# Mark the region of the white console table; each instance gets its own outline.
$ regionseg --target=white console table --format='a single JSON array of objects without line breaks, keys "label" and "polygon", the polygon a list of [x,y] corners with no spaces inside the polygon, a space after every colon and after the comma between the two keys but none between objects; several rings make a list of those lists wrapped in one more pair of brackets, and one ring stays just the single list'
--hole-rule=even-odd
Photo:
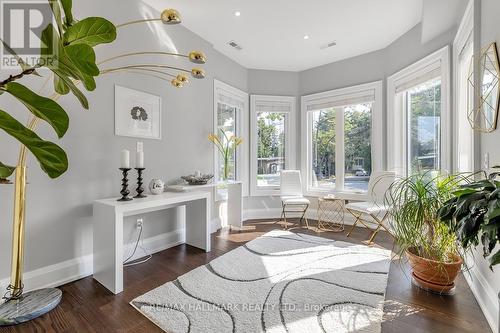
[{"label": "white console table", "polygon": [[116,295],[123,291],[123,221],[124,217],[177,207],[185,206],[185,214],[179,214],[181,219],[185,220],[185,243],[200,248],[208,252],[210,251],[210,216],[211,196],[210,192],[202,191],[192,191],[180,193],[166,192],[160,195],[149,195],[145,198],[122,202],[114,198],[93,201],[93,277]]},{"label": "white console table", "polygon": [[184,192],[193,191],[203,189],[209,189],[221,187],[226,187],[228,192],[227,199],[227,223],[230,228],[236,230],[244,230],[242,209],[243,209],[242,181],[220,181],[222,182],[211,183],[203,185],[171,185],[167,187],[168,190]]}]

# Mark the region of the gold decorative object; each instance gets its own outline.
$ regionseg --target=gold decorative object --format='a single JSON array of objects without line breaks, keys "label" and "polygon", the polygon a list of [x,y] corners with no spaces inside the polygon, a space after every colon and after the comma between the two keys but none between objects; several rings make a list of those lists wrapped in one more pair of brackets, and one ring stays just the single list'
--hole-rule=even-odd
[{"label": "gold decorative object", "polygon": [[179,12],[174,9],[165,9],[161,14],[161,20],[164,24],[168,24],[170,25],[174,24],[178,24],[182,22]]},{"label": "gold decorative object", "polygon": [[11,272],[11,298],[19,298],[23,292],[23,282],[22,284],[24,253],[25,231],[25,222],[26,174],[26,166],[17,166],[15,173],[15,196],[14,207],[12,249]]},{"label": "gold decorative object", "polygon": [[318,229],[324,231],[340,232],[344,231],[344,208],[345,200],[331,196],[326,196],[318,199]]},{"label": "gold decorative object", "polygon": [[176,79],[180,82],[184,84],[184,83],[188,83],[189,81],[188,77],[186,75],[182,74],[178,74],[176,77]]},{"label": "gold decorative object", "polygon": [[203,52],[197,51],[191,51],[188,56],[190,61],[197,64],[205,64],[206,62],[206,57]]},{"label": "gold decorative object", "polygon": [[[474,130],[487,133],[495,130],[497,126],[497,120],[499,111],[500,93],[500,86],[499,82],[500,76],[500,70],[498,54],[495,41],[482,50],[480,60],[480,86],[476,87],[474,83],[474,59],[471,60],[467,81],[468,81],[468,120]],[[471,99],[472,95],[479,100],[478,106],[475,108]]]},{"label": "gold decorative object", "polygon": [[193,77],[198,79],[202,79],[205,78],[206,74],[205,74],[204,70],[197,68],[193,68],[191,71],[192,78]]},{"label": "gold decorative object", "polygon": [[[15,300],[20,298],[23,293],[23,275],[25,215],[26,195],[26,166],[27,150],[25,146],[22,146],[20,151],[17,165],[15,171],[15,180],[13,225],[11,279],[8,293],[10,299]],[[151,64],[130,64],[101,70],[99,74],[109,74],[119,72],[126,72],[146,75],[171,82],[174,87],[181,88],[189,81],[187,76],[182,74],[166,72],[165,69],[190,73],[194,78],[201,79],[206,76],[205,71],[199,68],[189,70],[178,67],[163,65],[153,63]],[[118,55],[101,61],[96,63],[99,65],[121,59],[142,55],[180,56],[189,59],[192,63],[203,64],[206,62],[206,57],[201,51],[193,51],[186,55],[175,53],[156,51],[148,52],[135,52]],[[118,29],[135,24],[155,21],[170,25],[182,23],[179,13],[173,9],[166,9],[161,14],[161,18],[144,19],[132,21],[114,26]],[[41,119],[33,116],[28,123],[27,128],[33,132]],[[54,101],[58,100],[61,96],[55,92],[51,97]],[[75,80],[73,84],[80,85],[80,81]]]},{"label": "gold decorative object", "polygon": [[183,87],[183,83],[178,80],[178,79],[175,78],[171,80],[171,84],[175,87],[177,88],[181,88]]}]

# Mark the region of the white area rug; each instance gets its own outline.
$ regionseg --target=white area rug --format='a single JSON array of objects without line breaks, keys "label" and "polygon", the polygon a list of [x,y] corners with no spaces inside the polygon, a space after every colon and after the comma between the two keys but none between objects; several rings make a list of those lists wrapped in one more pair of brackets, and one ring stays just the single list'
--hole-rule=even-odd
[{"label": "white area rug", "polygon": [[207,265],[201,266],[133,300],[131,304],[154,323],[167,332],[314,332],[380,332],[383,312],[383,304],[390,262],[390,251],[284,231],[275,230],[215,259]]}]

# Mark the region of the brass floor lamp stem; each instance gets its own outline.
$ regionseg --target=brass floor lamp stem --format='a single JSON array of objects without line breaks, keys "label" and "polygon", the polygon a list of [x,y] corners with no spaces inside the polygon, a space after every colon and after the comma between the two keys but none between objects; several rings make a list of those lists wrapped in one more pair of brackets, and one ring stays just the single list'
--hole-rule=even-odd
[{"label": "brass floor lamp stem", "polygon": [[14,205],[13,228],[12,249],[11,272],[10,298],[13,299],[19,298],[23,292],[23,286],[22,277],[23,271],[24,251],[25,229],[25,216],[26,182],[26,166],[20,165],[16,167],[15,176],[15,184]]},{"label": "brass floor lamp stem", "polygon": [[[25,219],[26,197],[26,164],[27,150],[24,144],[20,149],[18,161],[15,172],[14,191],[14,205],[12,243],[11,268],[11,275],[10,284],[8,288],[10,294],[7,298],[14,299],[20,298],[23,293],[23,272],[25,240]],[[34,130],[38,123],[38,117],[32,117],[28,123],[28,127],[30,130]]]}]

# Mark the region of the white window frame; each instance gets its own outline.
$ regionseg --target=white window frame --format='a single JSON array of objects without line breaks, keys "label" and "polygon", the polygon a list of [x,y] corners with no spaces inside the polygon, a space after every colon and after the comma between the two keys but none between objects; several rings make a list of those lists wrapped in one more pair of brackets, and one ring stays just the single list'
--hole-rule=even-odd
[{"label": "white window frame", "polygon": [[[473,171],[479,169],[480,165],[475,158],[476,151],[475,146],[477,133],[469,126],[470,130],[465,133],[460,133],[460,128],[463,122],[468,122],[463,110],[464,105],[463,101],[464,97],[460,94],[464,91],[461,86],[463,83],[461,75],[462,54],[471,51],[474,53],[474,1],[470,0],[467,6],[456,34],[453,44],[453,75],[454,79],[453,100],[455,113],[453,115],[453,139],[455,150],[453,150],[453,172]],[[468,152],[468,160],[469,170],[465,170],[460,161],[462,149],[461,144],[464,139],[470,140],[471,151]],[[465,134],[468,138],[463,138]],[[466,109],[469,106],[465,105]]]},{"label": "white window frame", "polygon": [[[258,147],[258,139],[257,114],[262,111],[257,109],[257,105],[260,103],[268,104],[270,109],[276,109],[275,113],[286,113],[285,132],[285,169],[291,169],[296,167],[295,157],[296,155],[296,127],[295,123],[296,107],[296,97],[292,96],[250,95],[250,128],[251,132],[250,163],[250,196],[257,196],[280,195],[280,186],[259,187],[257,184],[257,175],[258,169],[257,165]],[[274,111],[267,111],[272,113]]]},{"label": "white window frame", "polygon": [[441,85],[441,135],[440,139],[441,159],[441,171],[451,171],[451,132],[452,128],[451,123],[450,100],[450,54],[449,47],[446,46],[441,49],[392,75],[387,80],[387,141],[388,145],[387,158],[387,162],[388,170],[393,170],[399,175],[406,175],[407,171],[407,112],[403,98],[397,98],[399,94],[397,92],[398,88],[417,82],[428,74],[438,70],[440,71]]},{"label": "white window frame", "polygon": [[[347,199],[366,199],[367,194],[343,189],[322,189],[311,187],[312,171],[310,167],[312,164],[312,125],[310,113],[318,110],[308,110],[311,105],[315,105],[333,103],[337,101],[352,100],[353,103],[357,103],[356,99],[369,94],[373,94],[374,98],[372,106],[372,110],[371,119],[372,119],[371,138],[372,172],[383,171],[385,151],[383,143],[383,86],[382,81],[378,81],[304,96],[301,99],[301,159],[302,163],[301,167],[303,178],[304,191],[307,196],[322,196],[329,193],[336,193]],[[341,163],[337,163],[337,168],[336,173],[343,183],[343,177],[345,170],[344,156],[340,156]],[[339,151],[344,151],[343,146],[343,137],[338,136],[336,144]],[[341,118],[340,120],[336,122],[339,126],[343,126],[343,122]]]},{"label": "white window frame", "polygon": [[[218,130],[217,107],[220,100],[219,96],[224,96],[231,100],[231,99],[236,100],[239,104],[243,106],[236,117],[236,135],[243,138],[243,142],[238,148],[236,152],[236,180],[242,182],[242,190],[243,196],[248,196],[249,191],[248,186],[248,155],[249,149],[248,136],[249,98],[248,93],[236,88],[214,78],[213,85],[214,86],[213,93],[213,131],[216,135]],[[217,182],[221,181],[218,174],[218,168],[217,164],[219,151],[213,146],[213,160],[214,180]]]}]

